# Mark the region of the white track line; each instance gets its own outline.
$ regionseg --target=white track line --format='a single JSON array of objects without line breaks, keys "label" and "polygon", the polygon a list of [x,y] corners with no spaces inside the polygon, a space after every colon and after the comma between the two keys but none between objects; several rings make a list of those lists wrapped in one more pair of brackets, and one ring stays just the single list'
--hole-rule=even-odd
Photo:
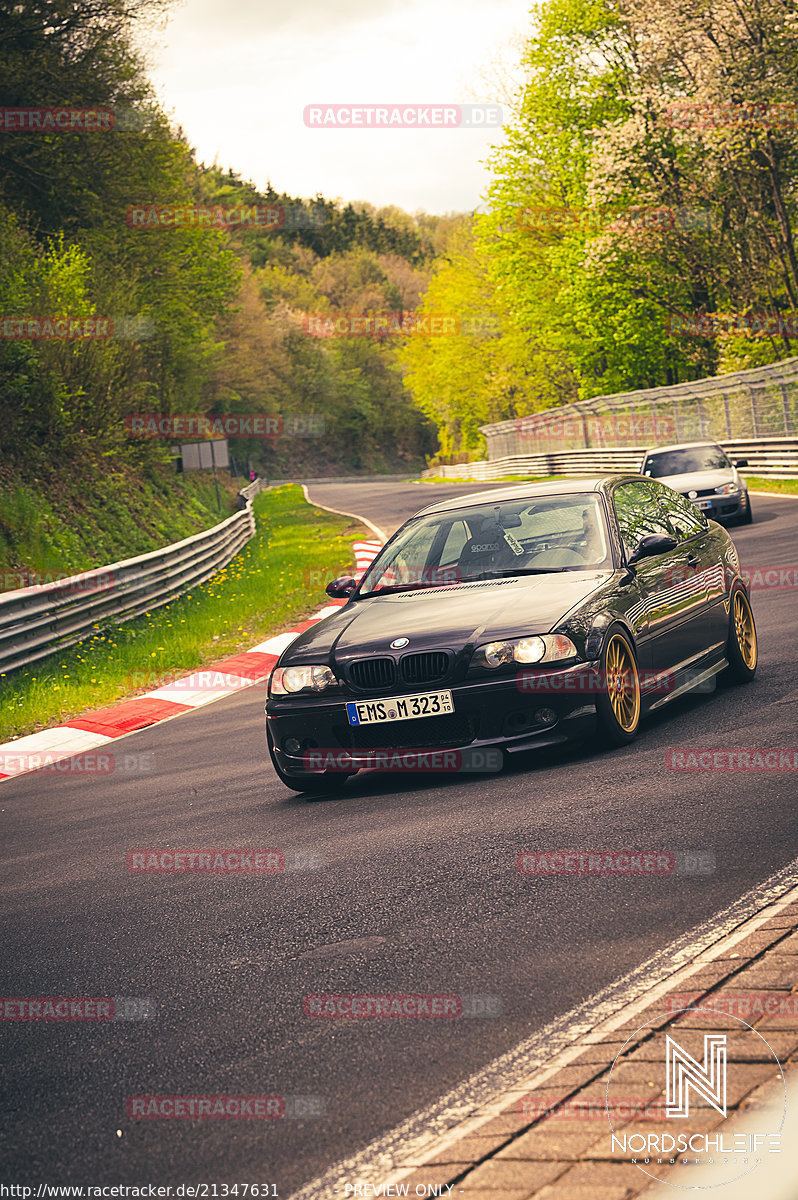
[{"label": "white track line", "polygon": [[418,1169],[415,1165],[437,1155],[493,1118],[508,1102],[507,1092],[522,1094],[581,1052],[580,1039],[597,1031],[605,1036],[684,982],[695,971],[697,958],[712,959],[740,940],[796,897],[784,897],[785,891],[798,888],[798,858],[711,919],[690,930],[631,972],[559,1017],[456,1087],[441,1099],[411,1117],[297,1191],[289,1200],[340,1200],[347,1183],[391,1184]]}]

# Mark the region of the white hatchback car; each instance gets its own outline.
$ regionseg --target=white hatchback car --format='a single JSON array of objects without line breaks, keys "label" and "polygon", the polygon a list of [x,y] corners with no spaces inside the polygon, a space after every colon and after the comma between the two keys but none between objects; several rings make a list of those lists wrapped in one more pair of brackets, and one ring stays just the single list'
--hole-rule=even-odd
[{"label": "white hatchback car", "polygon": [[750,499],[745,481],[738,473],[738,468],[748,466],[747,460],[730,461],[721,446],[713,442],[702,442],[653,448],[646,452],[640,470],[642,474],[660,480],[686,497],[709,517],[720,522],[735,520],[749,525],[753,519]]}]

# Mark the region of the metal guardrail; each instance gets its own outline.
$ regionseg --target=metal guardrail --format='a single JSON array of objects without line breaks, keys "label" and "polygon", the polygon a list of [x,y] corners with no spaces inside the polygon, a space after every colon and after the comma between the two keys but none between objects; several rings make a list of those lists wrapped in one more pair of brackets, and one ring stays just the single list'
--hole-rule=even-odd
[{"label": "metal guardrail", "polygon": [[109,619],[120,623],[164,605],[208,579],[230,561],[256,532],[252,500],[260,489],[260,479],[238,493],[241,510],[210,529],[159,550],[42,585],[31,586],[0,594],[0,672],[12,671],[82,641]]},{"label": "metal guardrail", "polygon": [[[648,446],[592,448],[512,456],[462,464],[437,466],[422,472],[425,478],[439,477],[456,480],[491,481],[508,475],[535,476],[561,475],[571,476],[620,471],[638,471]],[[798,478],[798,437],[749,440],[723,440],[719,443],[733,460],[748,459],[748,465],[742,473],[762,477],[789,479]]]},{"label": "metal guardrail", "polygon": [[771,365],[675,385],[603,396],[480,427],[486,438],[490,460],[522,455],[554,453],[562,450],[647,447],[672,443],[710,440],[727,443],[798,438],[798,356]]}]

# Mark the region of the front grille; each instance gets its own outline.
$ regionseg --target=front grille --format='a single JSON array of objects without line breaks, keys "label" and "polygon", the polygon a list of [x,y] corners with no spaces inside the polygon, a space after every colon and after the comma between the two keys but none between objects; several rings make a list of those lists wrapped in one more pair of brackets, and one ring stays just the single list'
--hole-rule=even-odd
[{"label": "front grille", "polygon": [[477,719],[464,714],[456,713],[444,716],[358,726],[335,726],[333,732],[340,746],[349,749],[373,750],[380,749],[434,749],[467,745],[476,738],[478,729]]},{"label": "front grille", "polygon": [[400,661],[400,670],[403,681],[408,684],[419,684],[432,682],[440,680],[446,675],[449,665],[449,655],[442,651],[413,653],[405,656]]},{"label": "front grille", "polygon": [[704,497],[715,496],[716,492],[714,488],[708,489],[701,489],[697,490],[697,497]]},{"label": "front grille", "polygon": [[393,684],[395,679],[395,664],[391,658],[368,658],[351,663],[348,669],[349,679],[356,688],[363,690],[377,690]]}]

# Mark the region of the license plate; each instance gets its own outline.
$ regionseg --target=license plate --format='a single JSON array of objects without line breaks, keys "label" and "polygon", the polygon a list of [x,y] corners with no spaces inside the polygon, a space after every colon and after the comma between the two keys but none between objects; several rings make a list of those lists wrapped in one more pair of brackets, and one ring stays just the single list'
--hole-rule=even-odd
[{"label": "license plate", "polygon": [[712,505],[712,501],[709,499],[699,499],[693,502],[697,508],[702,509],[711,509]]},{"label": "license plate", "polygon": [[451,691],[445,690],[418,695],[359,702],[347,702],[346,707],[350,726],[375,723],[389,723],[395,721],[454,713],[454,709]]}]

